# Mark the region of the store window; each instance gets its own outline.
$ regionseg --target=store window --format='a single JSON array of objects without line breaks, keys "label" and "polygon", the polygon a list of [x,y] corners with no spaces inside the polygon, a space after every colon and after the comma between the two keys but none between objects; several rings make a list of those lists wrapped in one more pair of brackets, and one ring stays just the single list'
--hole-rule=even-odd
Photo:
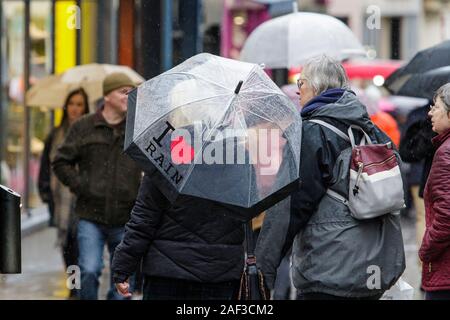
[{"label": "store window", "polygon": [[[2,183],[22,194],[24,193],[26,184],[29,183],[29,207],[36,207],[41,204],[37,189],[37,182],[40,159],[44,146],[44,140],[50,128],[50,110],[38,108],[32,108],[30,114],[30,138],[29,179],[25,177],[24,145],[25,139],[24,130],[25,120],[24,91],[25,87],[24,80],[24,11],[25,7],[23,1],[2,1],[2,19],[4,24],[2,38],[3,49],[2,68],[4,72],[3,81],[6,88],[5,97],[3,103],[5,117],[3,142],[4,148],[4,159],[2,159]],[[50,53],[51,47],[50,26],[51,20],[51,2],[43,0],[31,1],[30,41],[30,84],[35,83],[37,79],[46,76],[49,70],[51,57]]]}]

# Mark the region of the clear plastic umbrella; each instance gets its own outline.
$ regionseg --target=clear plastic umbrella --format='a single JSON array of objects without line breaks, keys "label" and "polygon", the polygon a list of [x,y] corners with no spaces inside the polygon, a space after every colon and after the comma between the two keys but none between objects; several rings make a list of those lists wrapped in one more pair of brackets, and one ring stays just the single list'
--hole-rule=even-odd
[{"label": "clear plastic umbrella", "polygon": [[343,22],[329,15],[303,12],[297,12],[275,18],[265,22],[256,28],[247,39],[241,52],[241,60],[258,64],[263,63],[269,68],[287,68],[296,67],[303,64],[307,59],[320,54],[326,54],[335,58],[341,60],[354,56],[365,56],[365,50],[352,32]]},{"label": "clear plastic umbrella", "polygon": [[259,65],[241,62],[208,54],[199,54],[170,70],[144,83],[129,94],[125,151],[142,165],[145,170],[157,171],[155,179],[160,179],[158,183],[163,193],[174,202],[179,195],[192,196],[219,202],[237,210],[246,219],[264,210],[283,198],[297,185],[299,174],[301,131],[301,119],[295,107],[287,96],[276,86]]}]

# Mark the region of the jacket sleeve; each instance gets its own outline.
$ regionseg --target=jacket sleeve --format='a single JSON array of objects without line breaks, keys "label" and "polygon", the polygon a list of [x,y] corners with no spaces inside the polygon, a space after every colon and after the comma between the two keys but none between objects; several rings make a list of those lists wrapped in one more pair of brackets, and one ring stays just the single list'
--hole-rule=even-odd
[{"label": "jacket sleeve", "polygon": [[[333,168],[336,160],[336,156],[340,150],[333,150],[333,145],[324,133],[323,129],[317,124],[313,124],[307,132],[303,136],[302,146],[301,151],[300,176],[302,183],[299,191],[295,192],[291,197],[290,219],[290,223],[286,238],[286,242],[283,248],[283,254],[287,253],[296,235],[302,227],[306,224],[316,208],[320,200],[325,194],[332,177]],[[335,139],[342,139],[338,137],[333,133]]]},{"label": "jacket sleeve", "polygon": [[125,228],[125,234],[121,243],[116,247],[112,264],[113,278],[116,284],[122,282],[135,272],[138,264],[146,252],[148,247],[153,239],[161,217],[163,213],[168,207],[168,201],[154,185],[151,176],[146,173],[141,184],[136,202],[132,210],[130,219]]},{"label": "jacket sleeve", "polygon": [[52,163],[52,167],[55,174],[62,183],[70,188],[70,189],[74,194],[79,195],[82,188],[81,178],[76,167],[81,155],[81,152],[79,144],[79,140],[82,134],[77,121],[71,127],[62,145],[58,149],[54,159]]},{"label": "jacket sleeve", "polygon": [[51,201],[52,197],[52,193],[50,185],[51,164],[50,157],[50,151],[52,147],[53,136],[54,130],[48,136],[45,142],[44,149],[41,157],[39,173],[38,180],[38,186],[39,194],[43,202],[47,203]]},{"label": "jacket sleeve", "polygon": [[441,156],[436,156],[435,159],[434,167],[438,168],[436,175],[438,179],[431,189],[431,196],[432,205],[431,209],[434,213],[434,218],[431,224],[427,229],[419,252],[420,259],[424,262],[432,262],[442,254],[444,250],[448,250],[450,243],[450,193],[448,185],[450,178],[450,150],[446,150]]},{"label": "jacket sleeve", "polygon": [[300,190],[292,194],[290,198],[284,200],[273,207],[266,211],[266,215],[258,240],[256,249],[257,263],[264,276],[266,284],[269,289],[273,289],[278,266],[291,247],[294,239],[300,230],[307,222],[313,213],[320,200],[326,192],[328,182],[330,181],[335,159],[329,143],[322,129],[316,124],[309,125],[305,123],[303,131],[300,166],[300,177],[301,181]]}]

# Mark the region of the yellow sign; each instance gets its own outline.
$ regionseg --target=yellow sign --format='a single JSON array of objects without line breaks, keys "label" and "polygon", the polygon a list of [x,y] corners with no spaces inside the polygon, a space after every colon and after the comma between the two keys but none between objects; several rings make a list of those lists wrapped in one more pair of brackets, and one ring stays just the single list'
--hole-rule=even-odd
[{"label": "yellow sign", "polygon": [[[78,15],[81,13],[77,10],[76,1],[56,1],[55,6],[55,73],[58,74],[76,65],[76,31]],[[60,124],[63,113],[61,109],[55,111],[55,127]]]}]

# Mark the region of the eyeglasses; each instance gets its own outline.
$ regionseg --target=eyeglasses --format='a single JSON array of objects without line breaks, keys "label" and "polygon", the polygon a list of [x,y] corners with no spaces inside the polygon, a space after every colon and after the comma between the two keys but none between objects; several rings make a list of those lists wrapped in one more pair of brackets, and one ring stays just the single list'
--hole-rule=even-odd
[{"label": "eyeglasses", "polygon": [[300,89],[302,85],[303,85],[305,80],[308,80],[304,78],[298,78],[297,81],[297,85],[299,89]]},{"label": "eyeglasses", "polygon": [[439,107],[436,105],[431,104],[429,107],[429,109],[432,113],[433,112]]}]

